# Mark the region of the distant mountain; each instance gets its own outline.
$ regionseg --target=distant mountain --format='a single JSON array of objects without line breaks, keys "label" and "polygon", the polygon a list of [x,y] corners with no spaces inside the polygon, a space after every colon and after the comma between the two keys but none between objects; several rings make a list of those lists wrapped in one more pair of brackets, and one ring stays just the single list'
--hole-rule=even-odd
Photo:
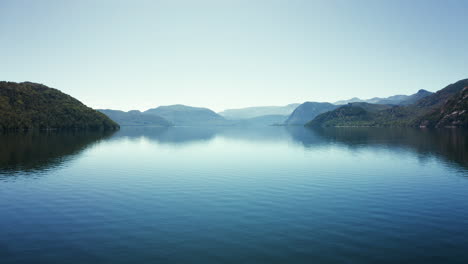
[{"label": "distant mountain", "polygon": [[414,103],[421,99],[430,95],[434,93],[421,89],[416,93],[408,96],[406,95],[402,95],[392,96],[378,101],[377,104],[384,104],[403,105],[409,105]]},{"label": "distant mountain", "polygon": [[333,104],[338,105],[345,105],[349,103],[361,102],[365,102],[366,101],[359,98],[355,97],[352,98],[347,100],[342,100],[334,102]]},{"label": "distant mountain", "polygon": [[[305,125],[315,127],[352,126],[405,126],[428,127],[468,127],[468,121],[466,112],[468,111],[467,105],[468,95],[467,97],[468,78],[452,84],[437,92],[427,96],[425,95],[422,98],[411,104],[398,106],[361,103],[348,104],[331,111],[320,115]],[[425,90],[421,92],[425,94]]]},{"label": "distant mountain", "polygon": [[233,125],[248,126],[264,126],[279,125],[283,124],[288,117],[287,115],[262,115],[264,116],[260,116],[252,118],[247,119],[237,120],[233,122]]},{"label": "distant mountain", "polygon": [[79,129],[102,130],[111,130],[118,129],[119,125],[105,115],[86,106],[76,99],[55,89],[40,84],[28,82],[19,83],[11,82],[0,82],[0,130],[21,129]]},{"label": "distant mountain", "polygon": [[384,98],[375,97],[370,99],[365,100],[355,97],[351,99],[338,101],[333,104],[337,105],[344,105],[350,103],[362,102],[374,104],[379,104],[402,105],[408,105],[413,103],[423,98],[432,94],[433,93],[422,89],[417,92],[417,93],[410,95],[396,95]]},{"label": "distant mountain", "polygon": [[172,105],[168,106],[162,106],[152,109],[147,110],[142,114],[149,115],[154,115],[159,116],[167,120],[175,125],[190,126],[222,125],[225,125],[229,123],[224,118],[213,111],[209,109],[205,108],[194,107],[182,105]]},{"label": "distant mountain", "polygon": [[396,95],[385,98],[382,98],[376,97],[366,100],[361,101],[364,102],[374,104],[391,104],[396,105],[405,100],[409,98],[409,96],[405,95]]},{"label": "distant mountain", "polygon": [[280,115],[287,116],[291,114],[300,104],[290,104],[285,106],[267,106],[251,107],[236,109],[228,109],[218,113],[222,116],[227,119],[236,120],[253,118],[263,116],[272,116],[276,115],[276,116]]},{"label": "distant mountain", "polygon": [[166,127],[172,125],[172,123],[161,117],[157,115],[152,115],[144,114],[138,110],[134,110],[126,112],[118,110],[102,109],[97,110],[106,115],[117,123],[122,126],[162,126]]},{"label": "distant mountain", "polygon": [[286,120],[284,123],[286,125],[303,125],[315,118],[318,115],[322,113],[336,109],[338,106],[328,103],[309,102],[305,102],[297,107],[293,112]]}]

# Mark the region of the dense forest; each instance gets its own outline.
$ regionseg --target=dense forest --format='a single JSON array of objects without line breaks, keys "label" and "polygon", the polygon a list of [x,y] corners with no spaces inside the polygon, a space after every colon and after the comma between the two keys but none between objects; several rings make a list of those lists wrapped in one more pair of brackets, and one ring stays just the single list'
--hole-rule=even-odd
[{"label": "dense forest", "polygon": [[0,130],[49,129],[75,129],[98,130],[114,130],[119,128],[119,125],[105,115],[86,106],[76,99],[55,89],[40,84],[28,82],[19,83],[11,82],[0,82]]}]

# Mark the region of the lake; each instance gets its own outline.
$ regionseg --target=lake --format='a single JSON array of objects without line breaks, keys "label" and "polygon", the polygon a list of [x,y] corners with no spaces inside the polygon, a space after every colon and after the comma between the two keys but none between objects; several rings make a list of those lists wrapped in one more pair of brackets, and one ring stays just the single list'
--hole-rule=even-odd
[{"label": "lake", "polygon": [[114,133],[30,133],[0,135],[0,263],[360,263],[468,263],[468,132],[463,130],[435,130],[356,128],[343,128],[312,130],[299,127],[225,127],[203,128],[175,127],[169,128],[125,127]]}]

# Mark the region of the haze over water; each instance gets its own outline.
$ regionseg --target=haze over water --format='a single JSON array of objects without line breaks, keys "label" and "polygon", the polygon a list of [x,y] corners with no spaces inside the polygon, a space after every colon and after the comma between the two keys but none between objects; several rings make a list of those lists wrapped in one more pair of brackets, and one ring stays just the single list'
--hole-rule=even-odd
[{"label": "haze over water", "polygon": [[300,127],[237,128],[233,127],[201,128],[178,127],[166,128],[125,128],[115,133],[45,133],[7,134],[0,137],[0,263],[354,263],[468,263],[468,133],[463,130],[434,130],[351,128],[311,130]]}]

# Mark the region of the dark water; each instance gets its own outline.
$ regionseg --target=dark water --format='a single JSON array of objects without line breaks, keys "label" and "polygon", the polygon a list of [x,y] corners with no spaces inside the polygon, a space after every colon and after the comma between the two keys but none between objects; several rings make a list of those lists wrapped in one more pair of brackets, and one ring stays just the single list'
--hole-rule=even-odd
[{"label": "dark water", "polygon": [[50,133],[0,135],[0,263],[411,263],[468,263],[468,132],[459,130],[349,129],[308,130],[301,128],[272,127],[268,128],[125,128],[114,134],[86,133]]}]

